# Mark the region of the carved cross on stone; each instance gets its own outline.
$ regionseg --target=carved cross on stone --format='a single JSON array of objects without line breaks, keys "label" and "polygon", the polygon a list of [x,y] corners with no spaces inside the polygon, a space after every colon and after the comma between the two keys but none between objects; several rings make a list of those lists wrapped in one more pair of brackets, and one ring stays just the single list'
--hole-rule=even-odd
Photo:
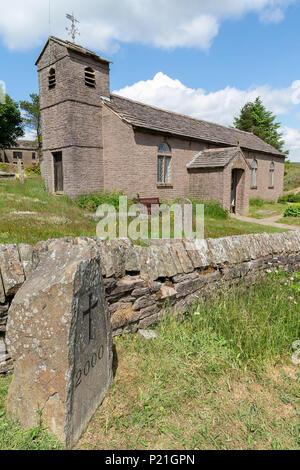
[{"label": "carved cross on stone", "polygon": [[98,304],[98,300],[96,300],[93,304],[92,300],[93,294],[89,294],[89,302],[88,309],[83,311],[83,314],[84,318],[87,314],[88,316],[88,336],[89,342],[94,339],[92,332],[93,322],[92,315],[92,311]]}]

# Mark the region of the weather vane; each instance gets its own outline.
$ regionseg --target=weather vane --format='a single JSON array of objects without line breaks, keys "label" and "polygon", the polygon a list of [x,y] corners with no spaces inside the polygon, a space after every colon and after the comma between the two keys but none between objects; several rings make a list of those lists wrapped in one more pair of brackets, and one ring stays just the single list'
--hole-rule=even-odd
[{"label": "weather vane", "polygon": [[72,11],[72,15],[68,14],[66,14],[66,18],[70,20],[71,22],[71,28],[66,28],[66,31],[68,31],[68,34],[72,37],[73,43],[75,43],[76,35],[80,35],[78,28],[76,27],[76,23],[81,23],[74,17],[74,13]]}]

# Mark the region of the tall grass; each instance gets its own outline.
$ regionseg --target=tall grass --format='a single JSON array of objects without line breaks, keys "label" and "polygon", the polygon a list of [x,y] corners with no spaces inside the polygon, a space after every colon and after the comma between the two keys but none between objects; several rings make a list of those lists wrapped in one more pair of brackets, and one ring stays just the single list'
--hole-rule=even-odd
[{"label": "tall grass", "polygon": [[103,204],[108,204],[112,206],[118,210],[119,208],[119,200],[120,196],[124,196],[125,195],[122,191],[118,192],[119,191],[112,191],[114,192],[92,193],[88,194],[79,196],[76,200],[77,203],[80,208],[88,210],[95,213],[98,207]]},{"label": "tall grass", "polygon": [[[281,273],[271,275],[251,285],[242,285],[226,291],[222,291],[217,297],[213,296],[205,300],[200,300],[196,308],[201,315],[197,316],[193,315],[186,320],[185,326],[190,332],[200,330],[208,333],[213,331],[226,348],[230,350],[238,364],[258,367],[269,360],[285,356],[290,353],[292,342],[300,338],[300,271],[292,276]],[[192,308],[189,312],[194,313]]]},{"label": "tall grass", "polygon": [[251,206],[254,207],[259,208],[263,207],[263,206],[265,202],[262,198],[258,197],[256,198],[251,198],[249,202],[250,204],[250,208]]},{"label": "tall grass", "polygon": [[203,204],[204,206],[204,216],[208,218],[213,218],[217,220],[224,220],[228,219],[228,212],[227,210],[222,208],[220,202],[211,200],[209,201],[199,200],[192,198],[190,198],[191,201],[194,207],[194,209],[197,204]]},{"label": "tall grass", "polygon": [[169,309],[168,315],[160,324],[153,326],[158,334],[156,339],[149,341],[130,335],[115,338],[117,367],[114,385],[104,404],[97,412],[79,447],[93,449],[299,449],[299,430],[297,423],[299,392],[299,380],[296,376],[297,368],[291,361],[292,343],[299,338],[299,287],[300,275],[286,275],[281,273],[259,280],[255,285],[220,293],[209,300],[200,300],[186,311],[186,315],[176,318]]},{"label": "tall grass", "polygon": [[[188,308],[180,321],[169,312],[163,322],[158,325],[159,339],[154,343],[150,343],[146,348],[157,348],[156,352],[161,359],[166,355],[168,361],[173,362],[177,375],[181,362],[189,361],[194,358],[195,362],[201,365],[201,370],[207,368],[225,373],[227,368],[241,368],[248,367],[254,370],[259,370],[271,361],[284,360],[292,354],[292,342],[300,338],[300,271],[291,275],[281,272],[273,273],[263,277],[253,284],[242,283],[239,287],[236,286],[205,298],[200,297],[198,301]],[[141,343],[137,343],[138,349]],[[124,337],[123,341],[128,342]]]}]

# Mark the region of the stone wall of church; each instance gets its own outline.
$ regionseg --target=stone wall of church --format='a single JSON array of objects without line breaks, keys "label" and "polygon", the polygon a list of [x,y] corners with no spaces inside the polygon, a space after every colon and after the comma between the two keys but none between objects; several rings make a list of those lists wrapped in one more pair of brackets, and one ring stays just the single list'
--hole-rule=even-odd
[{"label": "stone wall of church", "polygon": [[[103,150],[98,148],[82,147],[69,147],[62,149],[55,149],[53,152],[58,151],[62,151],[64,190],[65,194],[71,197],[75,197],[79,194],[85,194],[91,192],[99,192],[103,191],[104,182],[103,181],[103,167],[102,160]],[[53,155],[52,151],[44,151],[44,158],[41,166],[43,176],[45,180],[46,187],[50,192],[54,192],[54,164]]]},{"label": "stone wall of church", "polygon": [[[222,170],[203,169],[195,171],[187,170],[186,165],[201,151],[208,148],[217,148],[217,145],[183,139],[135,130],[107,107],[103,105],[103,136],[104,158],[104,186],[106,190],[123,190],[130,197],[136,197],[137,192],[142,197],[158,197],[162,200],[167,199],[171,200],[177,197],[192,196],[199,199],[211,199],[220,201],[225,208],[230,209],[231,181],[231,165],[227,166],[224,171],[224,177]],[[265,199],[276,200],[282,192],[283,186],[284,163],[282,158],[269,155],[255,154],[259,164],[257,190],[250,189],[250,171],[247,170],[242,183],[238,188],[240,213],[247,213],[249,205],[249,197],[261,197]],[[171,183],[166,185],[157,185],[157,150],[160,142],[167,142],[172,151],[171,174]],[[268,188],[269,174],[269,165],[273,160],[275,164],[275,184],[273,189]],[[242,150],[249,164],[253,159],[253,154]]]},{"label": "stone wall of church", "polygon": [[[138,131],[134,131],[131,126],[124,122],[111,110],[103,106],[103,125],[104,171],[105,189],[109,190],[113,189],[122,190],[130,197],[136,197],[137,192],[142,197],[158,197],[162,200],[168,200],[189,195],[189,177],[186,166],[200,151],[209,147],[203,143]],[[158,145],[163,142],[167,142],[172,151],[171,172],[171,183],[165,185],[157,183],[157,157]]]},{"label": "stone wall of church", "polygon": [[188,169],[189,179],[189,195],[197,199],[203,200],[207,200],[211,199],[217,201],[219,201],[222,206],[224,202],[224,168],[205,169],[207,168],[200,168],[198,169]]},{"label": "stone wall of church", "polygon": [[135,246],[128,240],[103,241],[96,238],[69,238],[39,242],[36,246],[24,245],[0,245],[0,374],[12,372],[13,365],[5,347],[5,334],[9,309],[15,294],[38,265],[45,255],[52,251],[63,252],[63,244],[89,245],[100,251],[102,270],[106,294],[106,299],[111,316],[111,322],[114,335],[136,332],[140,328],[147,327],[160,320],[168,312],[183,312],[189,304],[197,303],[198,298],[216,294],[220,289],[227,288],[242,282],[251,282],[273,269],[281,268],[291,272],[300,268],[300,231],[286,233],[245,235],[218,239],[173,241],[159,240],[149,241],[149,246]]},{"label": "stone wall of church", "polygon": [[[257,188],[251,188],[249,181],[249,197],[254,198],[259,197],[265,200],[276,201],[281,196],[283,191],[284,175],[284,158],[278,157],[271,155],[267,155],[261,154],[256,152],[244,151],[244,154],[250,166],[254,159],[256,159],[258,164],[257,175]],[[270,167],[271,162],[274,162],[275,166],[274,177],[274,187],[271,188],[269,183],[270,183],[269,173]]]}]

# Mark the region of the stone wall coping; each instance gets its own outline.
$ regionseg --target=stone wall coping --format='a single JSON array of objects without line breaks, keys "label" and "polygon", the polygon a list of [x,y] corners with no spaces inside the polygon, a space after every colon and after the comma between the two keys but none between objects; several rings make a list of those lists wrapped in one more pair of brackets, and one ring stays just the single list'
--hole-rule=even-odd
[{"label": "stone wall coping", "polygon": [[24,244],[0,244],[0,303],[4,303],[7,296],[13,295],[37,266],[44,254],[62,243],[88,245],[92,245],[101,252],[102,275],[107,278],[114,277],[121,278],[128,274],[138,273],[142,278],[152,281],[162,278],[171,278],[177,275],[190,273],[196,270],[203,270],[209,267],[217,267],[242,263],[264,257],[276,256],[285,253],[290,254],[300,252],[300,231],[291,231],[283,233],[268,233],[234,236],[215,239],[147,240],[148,246],[135,245],[128,239],[106,241],[95,237],[69,237],[38,242],[35,246]]}]

